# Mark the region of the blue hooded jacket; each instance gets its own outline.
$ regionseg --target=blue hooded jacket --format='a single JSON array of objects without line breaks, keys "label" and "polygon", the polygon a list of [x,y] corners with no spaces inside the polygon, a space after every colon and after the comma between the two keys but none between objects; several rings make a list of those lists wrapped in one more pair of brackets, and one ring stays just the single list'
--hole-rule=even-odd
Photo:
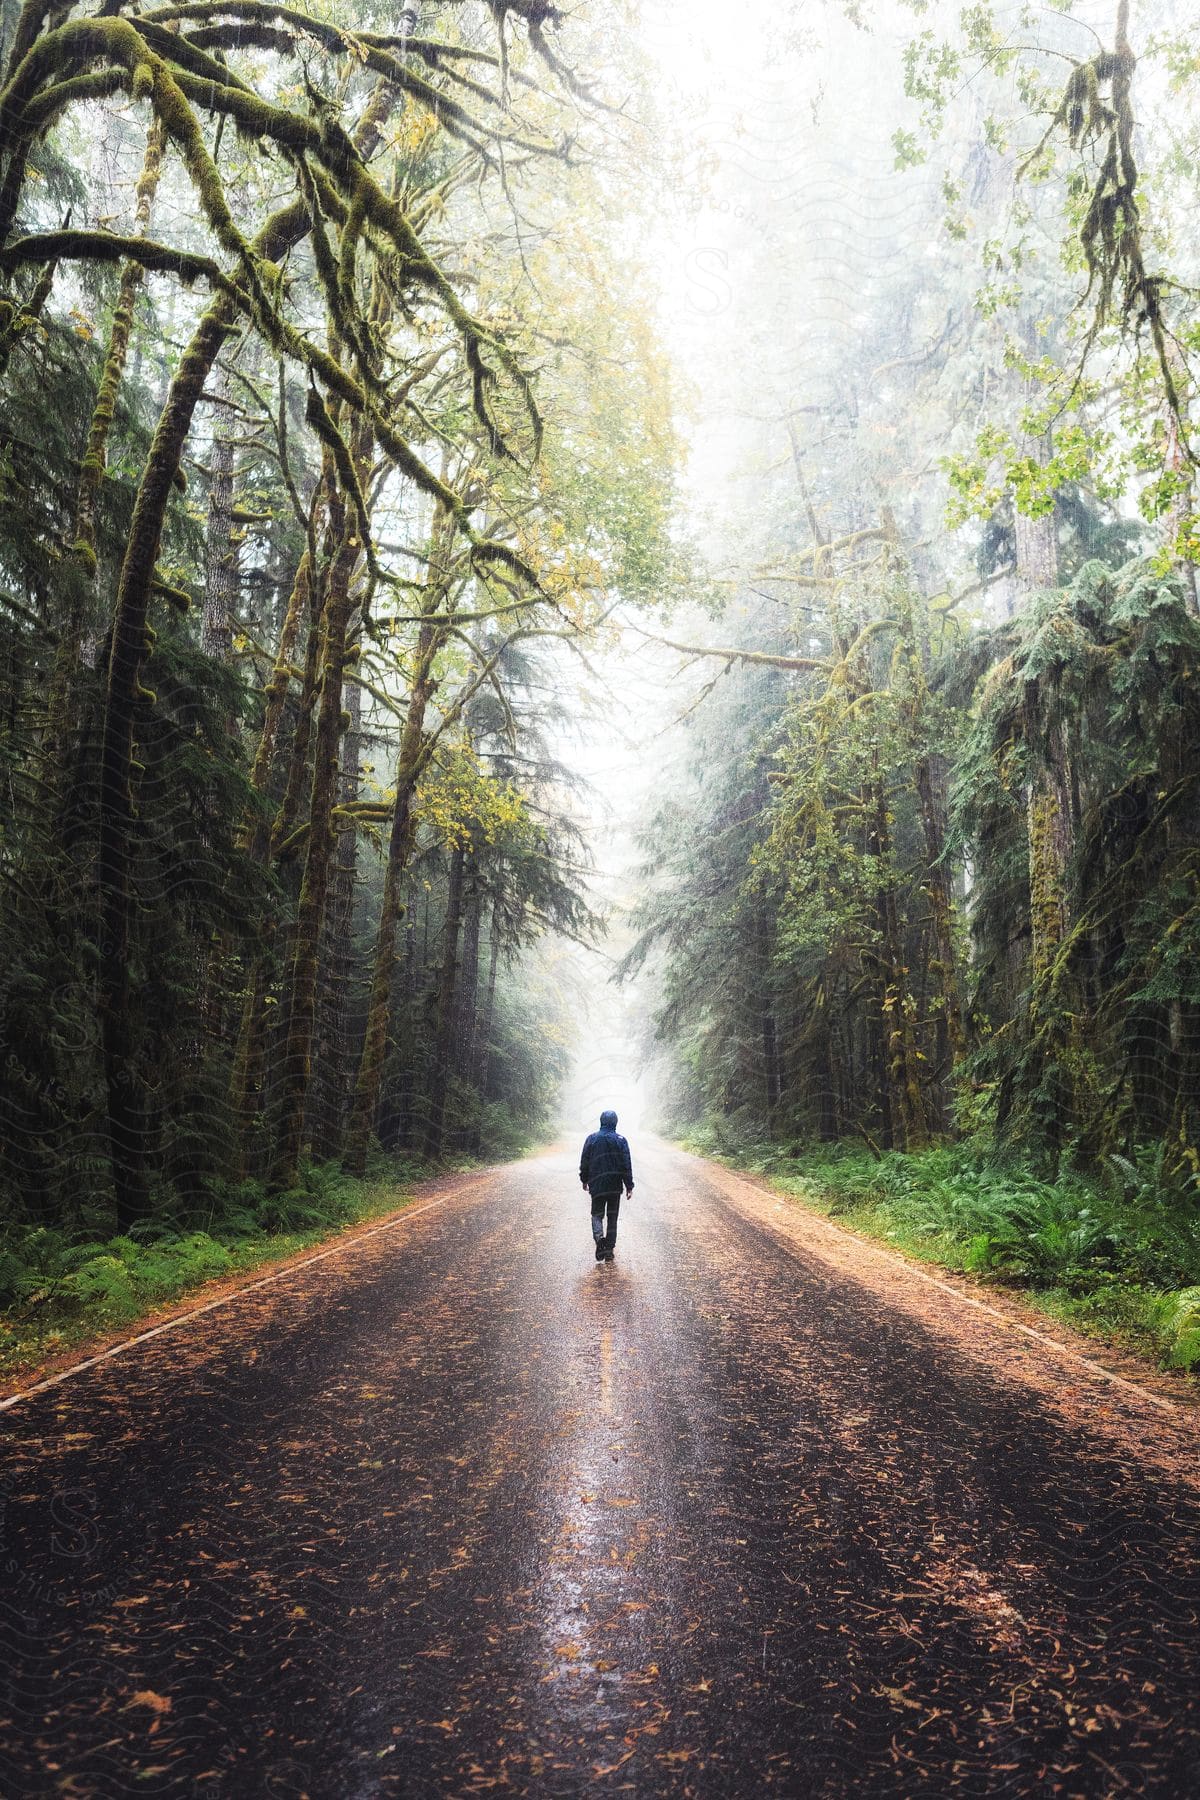
[{"label": "blue hooded jacket", "polygon": [[589,1135],[583,1146],[580,1165],[580,1180],[594,1198],[610,1197],[619,1193],[623,1187],[631,1191],[634,1185],[629,1145],[626,1138],[616,1132],[617,1114],[607,1110],[601,1114],[600,1130]]}]

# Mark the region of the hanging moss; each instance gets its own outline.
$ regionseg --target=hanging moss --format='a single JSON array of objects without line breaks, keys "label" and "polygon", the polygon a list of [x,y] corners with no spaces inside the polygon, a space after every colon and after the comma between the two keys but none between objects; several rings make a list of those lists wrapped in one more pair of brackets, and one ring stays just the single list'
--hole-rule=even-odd
[{"label": "hanging moss", "polygon": [[1036,1013],[1045,1002],[1065,930],[1065,870],[1059,848],[1061,825],[1058,805],[1052,793],[1044,789],[1031,795],[1028,812],[1029,825],[1030,910],[1032,926],[1031,975],[1032,979],[1031,1004]]},{"label": "hanging moss", "polygon": [[325,297],[332,329],[351,347],[360,378],[365,388],[377,398],[383,398],[386,389],[376,376],[371,355],[365,340],[365,323],[359,315],[351,283],[347,283],[344,270],[333,250],[324,223],[322,203],[317,186],[313,181],[305,158],[296,159],[297,172],[309,204],[314,263]]},{"label": "hanging moss", "polygon": [[1129,0],[1119,0],[1113,47],[1072,68],[1052,122],[1035,152],[1022,165],[1021,172],[1038,159],[1055,130],[1064,130],[1072,147],[1099,146],[1098,169],[1091,183],[1079,238],[1088,273],[1087,297],[1094,297],[1093,317],[1086,341],[1088,351],[1115,310],[1122,322],[1138,331],[1148,326],[1167,403],[1183,443],[1188,441],[1171,342],[1163,315],[1163,298],[1172,283],[1146,269],[1138,201],[1139,172],[1134,151],[1136,124],[1131,90],[1137,61],[1128,37]]}]

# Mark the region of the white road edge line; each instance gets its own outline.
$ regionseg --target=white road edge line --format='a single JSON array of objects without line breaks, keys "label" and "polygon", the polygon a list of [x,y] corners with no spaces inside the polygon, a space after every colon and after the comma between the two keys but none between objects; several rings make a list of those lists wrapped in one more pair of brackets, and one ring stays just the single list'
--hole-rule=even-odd
[{"label": "white road edge line", "polygon": [[[1009,1331],[1016,1331],[1054,1350],[1057,1355],[1116,1385],[1126,1388],[1162,1411],[1177,1413],[1181,1410],[1174,1402],[1154,1394],[1137,1383],[1111,1371],[1065,1346],[1050,1336],[1009,1317],[998,1309],[958,1289],[895,1253],[848,1230],[820,1213],[810,1212],[808,1216],[895,1267],[948,1294],[965,1306],[970,1306],[997,1320]],[[718,1165],[713,1165],[730,1177],[736,1185],[745,1187],[761,1198],[770,1194]],[[788,1242],[796,1242],[786,1233],[776,1233]],[[789,1202],[787,1197],[780,1197],[779,1205],[786,1207]],[[791,1201],[803,1210],[803,1202]]]},{"label": "white road edge line", "polygon": [[6,1411],[22,1402],[58,1385],[80,1373],[110,1360],[134,1347],[321,1261],[351,1249],[368,1238],[393,1229],[413,1218],[469,1191],[488,1178],[484,1175],[449,1194],[443,1195],[418,1207],[401,1210],[394,1217],[301,1260],[287,1264],[268,1275],[136,1335],[0,1401],[0,1412]]}]

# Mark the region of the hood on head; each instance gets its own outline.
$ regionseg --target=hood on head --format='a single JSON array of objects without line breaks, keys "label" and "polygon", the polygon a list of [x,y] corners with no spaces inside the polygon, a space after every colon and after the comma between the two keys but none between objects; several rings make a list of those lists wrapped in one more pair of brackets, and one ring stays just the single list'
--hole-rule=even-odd
[{"label": "hood on head", "polygon": [[617,1115],[615,1111],[610,1110],[606,1110],[601,1113],[600,1120],[600,1130],[615,1130],[617,1123]]}]

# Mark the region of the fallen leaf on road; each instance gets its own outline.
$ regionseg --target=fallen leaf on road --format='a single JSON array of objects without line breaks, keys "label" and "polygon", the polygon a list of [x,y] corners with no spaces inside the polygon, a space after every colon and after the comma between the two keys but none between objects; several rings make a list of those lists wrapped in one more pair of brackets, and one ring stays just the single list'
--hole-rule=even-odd
[{"label": "fallen leaf on road", "polygon": [[135,1692],[123,1710],[128,1710],[133,1707],[146,1707],[158,1714],[165,1714],[171,1710],[172,1702],[170,1698],[159,1694],[151,1690],[140,1690]]},{"label": "fallen leaf on road", "polygon": [[901,1690],[891,1687],[884,1686],[876,1691],[884,1695],[891,1700],[893,1704],[897,1704],[912,1710],[923,1710],[921,1703],[913,1699]]},{"label": "fallen leaf on road", "polygon": [[611,1774],[617,1771],[635,1755],[635,1749],[630,1749],[616,1761],[609,1765],[594,1765],[594,1774],[598,1778]]}]

